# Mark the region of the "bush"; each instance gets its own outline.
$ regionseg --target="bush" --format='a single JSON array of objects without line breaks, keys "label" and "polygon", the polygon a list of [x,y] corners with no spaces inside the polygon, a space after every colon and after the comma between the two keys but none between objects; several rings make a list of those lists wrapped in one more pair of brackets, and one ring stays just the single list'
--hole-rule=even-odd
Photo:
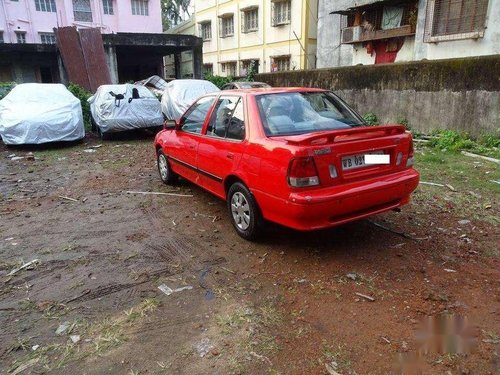
[{"label": "bush", "polygon": [[204,78],[209,81],[213,83],[215,85],[220,89],[226,84],[234,81],[234,78],[232,77],[228,77],[218,76],[210,74],[205,74]]},{"label": "bush", "polygon": [[399,117],[396,119],[396,123],[404,126],[406,130],[411,131],[412,129],[410,124],[409,123],[408,119],[407,119],[403,117]]},{"label": "bush", "polygon": [[87,100],[92,96],[92,94],[80,86],[73,83],[69,83],[68,89],[74,96],[80,100],[82,108],[84,123],[86,130],[90,132],[91,124],[91,118],[90,105]]},{"label": "bush", "polygon": [[12,89],[16,84],[15,82],[0,82],[0,100],[4,98]]},{"label": "bush", "polygon": [[368,125],[371,126],[375,126],[379,125],[379,122],[377,116],[373,113],[369,112],[371,113],[366,113],[363,117],[363,118]]},{"label": "bush", "polygon": [[434,147],[445,150],[453,151],[457,151],[465,149],[470,149],[474,148],[475,144],[466,133],[449,130],[442,131],[432,132],[433,137],[429,142],[429,146]]}]

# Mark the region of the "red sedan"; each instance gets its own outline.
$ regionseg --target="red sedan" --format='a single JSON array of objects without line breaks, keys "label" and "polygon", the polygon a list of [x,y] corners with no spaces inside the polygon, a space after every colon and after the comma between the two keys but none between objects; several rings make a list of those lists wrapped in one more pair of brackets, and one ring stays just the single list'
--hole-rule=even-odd
[{"label": "red sedan", "polygon": [[419,181],[419,174],[413,167],[413,144],[411,135],[401,126],[367,126],[363,119],[334,94],[325,90],[305,88],[272,88],[268,89],[231,90],[200,97],[185,113],[172,129],[167,128],[157,134],[154,142],[160,176],[163,182],[169,184],[181,176],[225,200],[234,228],[241,237],[250,240],[256,237],[265,219],[299,230],[312,230],[331,227],[384,212],[407,204]]}]

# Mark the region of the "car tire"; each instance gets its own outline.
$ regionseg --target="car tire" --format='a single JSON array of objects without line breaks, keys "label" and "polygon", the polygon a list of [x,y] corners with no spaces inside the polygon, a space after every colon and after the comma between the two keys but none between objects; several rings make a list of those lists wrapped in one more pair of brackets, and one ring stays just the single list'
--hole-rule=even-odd
[{"label": "car tire", "polygon": [[227,196],[227,206],[232,224],[239,236],[250,241],[255,240],[261,235],[261,224],[262,220],[259,208],[255,199],[247,187],[238,181],[229,188]]},{"label": "car tire", "polygon": [[172,170],[169,163],[168,159],[162,150],[159,150],[157,154],[157,161],[158,171],[161,179],[164,184],[172,184],[177,180],[178,176]]}]

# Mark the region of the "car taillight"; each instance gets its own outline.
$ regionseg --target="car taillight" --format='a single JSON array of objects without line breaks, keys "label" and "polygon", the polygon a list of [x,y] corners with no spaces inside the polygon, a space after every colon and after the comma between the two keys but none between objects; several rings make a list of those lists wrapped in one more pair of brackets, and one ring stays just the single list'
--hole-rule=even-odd
[{"label": "car taillight", "polygon": [[319,185],[319,179],[315,163],[313,157],[302,157],[293,159],[290,163],[288,174],[288,181],[290,186],[295,187],[301,187],[314,186]]},{"label": "car taillight", "polygon": [[407,167],[410,167],[414,165],[414,150],[413,141],[410,137],[410,141],[408,157],[406,164]]}]

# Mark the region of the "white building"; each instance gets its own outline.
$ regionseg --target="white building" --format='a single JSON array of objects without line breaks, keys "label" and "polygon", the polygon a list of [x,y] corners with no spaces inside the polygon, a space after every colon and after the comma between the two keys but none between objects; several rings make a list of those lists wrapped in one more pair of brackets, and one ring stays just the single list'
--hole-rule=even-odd
[{"label": "white building", "polygon": [[[215,75],[230,76],[242,76],[246,74],[252,61],[257,68],[258,72],[265,72],[304,69],[312,69],[316,67],[317,0],[194,0],[194,10],[195,34],[203,39],[203,70]],[[168,32],[179,33],[187,29],[181,27]],[[167,66],[172,63],[167,60]]]},{"label": "white building", "polygon": [[429,60],[500,54],[500,0],[323,0],[319,0],[318,33],[317,64],[318,68],[364,64],[371,64],[428,59]]}]

